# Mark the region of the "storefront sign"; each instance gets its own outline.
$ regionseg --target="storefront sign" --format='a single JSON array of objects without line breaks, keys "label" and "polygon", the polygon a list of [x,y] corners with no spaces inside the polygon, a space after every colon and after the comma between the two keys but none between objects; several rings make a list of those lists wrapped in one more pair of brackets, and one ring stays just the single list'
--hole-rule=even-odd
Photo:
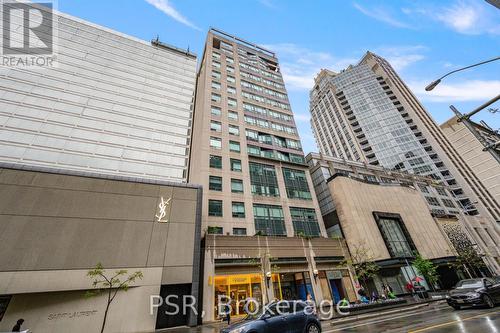
[{"label": "storefront sign", "polygon": [[165,201],[163,197],[160,197],[161,200],[158,206],[157,214],[154,216],[157,218],[157,222],[164,223],[168,222],[168,219],[165,219],[165,218],[167,214],[166,210],[169,204],[170,204],[171,198],[169,198],[166,200]]},{"label": "storefront sign", "polygon": [[331,280],[332,279],[342,279],[342,272],[337,270],[338,271],[328,271],[326,272],[327,278]]},{"label": "storefront sign", "polygon": [[47,319],[50,320],[55,320],[64,318],[73,319],[73,318],[86,317],[94,315],[99,311],[95,310],[91,310],[89,311],[69,312],[61,313],[57,313],[49,314]]},{"label": "storefront sign", "polygon": [[236,284],[249,284],[251,281],[250,276],[230,276],[229,278],[229,282],[231,285]]}]

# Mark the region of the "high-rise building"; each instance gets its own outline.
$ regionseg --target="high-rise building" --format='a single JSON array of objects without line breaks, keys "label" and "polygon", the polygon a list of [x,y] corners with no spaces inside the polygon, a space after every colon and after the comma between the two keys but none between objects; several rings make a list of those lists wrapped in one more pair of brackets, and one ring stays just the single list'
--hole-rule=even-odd
[{"label": "high-rise building", "polygon": [[[315,81],[315,85],[310,94],[311,121],[314,134],[322,154],[382,166],[387,169],[431,177],[435,182],[449,186],[454,202],[451,206],[440,193],[423,193],[434,215],[460,215],[470,230],[478,230],[488,228],[495,231],[495,236],[498,240],[498,227],[494,221],[498,218],[500,212],[488,199],[493,199],[484,186],[478,184],[477,189],[470,186],[468,182],[478,182],[471,173],[461,173],[454,165],[463,163],[460,157],[438,126],[386,60],[368,51],[359,63],[338,73],[322,69]],[[498,249],[483,245],[477,233],[472,233],[477,243],[481,245],[484,251],[494,251],[498,258]],[[498,263],[491,259],[492,270],[498,270]]]},{"label": "high-rise building", "polygon": [[[195,82],[196,56],[187,52],[156,41],[152,44],[55,11],[53,17],[58,34],[57,67],[41,69],[0,68],[0,230],[0,331],[9,331],[18,318],[25,318],[24,326],[38,332],[98,332],[104,317],[108,319],[104,330],[111,332],[148,332],[174,326],[197,324],[198,317],[193,309],[171,315],[162,301],[167,295],[176,295],[178,304],[186,297],[200,298],[201,186],[183,183],[187,180],[188,152]],[[118,290],[113,305],[115,311],[107,312],[106,305],[109,299],[102,293],[88,300],[83,295],[97,286],[87,273],[102,262],[104,277],[116,276],[123,282],[136,271],[141,273],[126,292]],[[151,311],[147,304],[155,297],[159,308]]]},{"label": "high-rise building", "polygon": [[[492,206],[500,207],[500,134],[492,129],[485,123],[479,124],[469,120],[468,122],[469,126],[462,122],[457,121],[457,117],[453,117],[441,125],[441,129],[452,145],[461,157],[467,167],[481,183],[484,188],[490,193],[493,198]],[[459,170],[463,165],[455,165]],[[471,186],[476,185],[471,182]],[[480,189],[476,187],[478,193]]]},{"label": "high-rise building", "polygon": [[237,235],[253,235],[257,233],[270,236],[293,236],[299,234],[314,236],[326,235],[315,196],[312,194],[313,188],[279,66],[278,60],[272,52],[238,38],[212,28],[208,35],[198,77],[190,163],[189,182],[200,184],[204,186],[203,225],[209,233]]},{"label": "high-rise building", "polygon": [[232,315],[243,315],[243,307],[235,302],[251,296],[261,304],[273,299],[306,299],[308,294],[317,301],[344,298],[354,301],[356,297],[353,274],[343,262],[348,253],[343,239],[328,239],[304,156],[278,62],[274,53],[247,41],[216,29],[211,29],[208,34],[204,52],[198,74],[190,161],[189,182],[203,185],[203,208],[202,215],[204,254],[203,299],[206,322],[220,318],[219,306],[223,296],[232,299]]},{"label": "high-rise building", "polygon": [[57,23],[57,67],[36,70],[17,68],[3,68],[0,74],[0,161],[24,165],[58,168],[70,170],[181,182],[187,181],[190,130],[194,96],[196,67],[196,56],[184,50],[158,42],[151,43],[59,13],[53,15]]}]

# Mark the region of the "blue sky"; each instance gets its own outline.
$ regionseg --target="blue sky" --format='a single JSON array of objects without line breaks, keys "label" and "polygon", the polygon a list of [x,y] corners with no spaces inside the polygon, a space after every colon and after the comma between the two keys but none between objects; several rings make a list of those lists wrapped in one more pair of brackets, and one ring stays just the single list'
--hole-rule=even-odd
[{"label": "blue sky", "polygon": [[[305,0],[137,0],[118,1],[104,0],[58,0],[58,7],[61,11],[142,39],[149,40],[159,35],[161,41],[183,48],[188,48],[201,57],[208,27],[216,27],[274,50],[278,55],[305,152],[317,151],[309,124],[308,95],[315,75],[322,67],[338,71],[359,60],[368,49],[387,58],[439,124],[451,117],[450,103],[466,113],[500,92],[500,61],[479,67],[450,76],[430,93],[424,92],[425,85],[448,71],[500,55],[500,10],[482,0],[395,1]],[[500,128],[500,112],[495,114],[483,110],[474,120],[484,120],[495,129]],[[493,107],[500,108],[500,102]]]}]

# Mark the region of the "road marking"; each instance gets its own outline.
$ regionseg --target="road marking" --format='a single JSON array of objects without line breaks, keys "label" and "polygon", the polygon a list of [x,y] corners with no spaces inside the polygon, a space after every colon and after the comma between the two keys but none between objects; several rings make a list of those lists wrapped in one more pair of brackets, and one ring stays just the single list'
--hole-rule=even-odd
[{"label": "road marking", "polygon": [[372,321],[366,323],[354,325],[349,326],[332,330],[325,331],[322,333],[329,333],[344,330],[353,328],[363,326],[389,321],[396,319],[401,318],[412,316],[416,314],[419,314],[436,311],[436,309],[430,309],[432,310],[428,310],[416,313],[410,313],[398,316],[393,316],[389,318],[380,320]]},{"label": "road marking", "polygon": [[476,318],[487,316],[491,314],[498,313],[500,313],[500,311],[490,311],[490,312],[465,318],[448,322],[443,323],[441,324],[435,325],[420,329],[408,332],[409,333],[414,333],[428,331],[428,330],[457,323]]}]

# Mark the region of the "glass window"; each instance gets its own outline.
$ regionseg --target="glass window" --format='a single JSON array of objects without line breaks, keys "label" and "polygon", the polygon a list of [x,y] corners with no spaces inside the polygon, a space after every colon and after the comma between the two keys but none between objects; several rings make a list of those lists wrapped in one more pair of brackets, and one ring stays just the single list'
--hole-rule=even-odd
[{"label": "glass window", "polygon": [[451,208],[455,208],[454,202],[452,200],[448,199],[442,199],[443,202],[446,207]]},{"label": "glass window", "polygon": [[237,159],[230,159],[230,163],[231,171],[235,171],[240,172],[242,171],[242,167],[241,160]]},{"label": "glass window", "polygon": [[221,77],[221,73],[217,71],[212,71],[212,78],[219,79],[219,81]]},{"label": "glass window", "polygon": [[281,206],[268,205],[258,204],[254,204],[253,209],[255,224],[256,231],[264,235],[273,236],[286,236],[286,231],[285,227],[283,211]]},{"label": "glass window", "polygon": [[297,235],[301,235],[313,237],[317,237],[320,236],[320,230],[319,225],[316,218],[316,214],[314,209],[305,208],[301,208],[291,207],[290,210],[291,215],[295,233]]},{"label": "glass window", "polygon": [[207,231],[208,234],[215,234],[222,235],[223,233],[223,228],[221,227],[212,226],[208,226]]},{"label": "glass window", "polygon": [[245,131],[247,139],[253,141],[257,141],[259,140],[259,136],[258,132],[252,130],[246,129]]},{"label": "glass window", "polygon": [[406,232],[400,219],[392,218],[378,217],[377,222],[378,226],[386,244],[388,250],[392,257],[413,257],[415,249],[411,241],[407,232]]},{"label": "glass window", "polygon": [[232,73],[233,74],[235,73],[235,69],[233,67],[229,66],[227,66],[226,69],[228,73]]},{"label": "glass window", "polygon": [[221,132],[222,130],[222,126],[221,122],[215,121],[212,120],[210,124],[210,127],[212,131]]},{"label": "glass window", "polygon": [[228,112],[228,118],[231,120],[237,121],[238,119],[238,114],[237,112],[229,111]]},{"label": "glass window", "polygon": [[233,228],[233,235],[242,236],[246,236],[247,234],[246,228]]},{"label": "glass window", "polygon": [[273,196],[278,197],[279,195],[278,183],[274,166],[251,162],[249,164],[251,182],[251,186],[252,194],[256,195],[269,196]]},{"label": "glass window", "polygon": [[215,102],[220,102],[221,100],[221,96],[218,94],[212,93],[211,98],[212,101]]},{"label": "glass window", "polygon": [[245,207],[243,202],[232,202],[232,217],[237,218],[245,218]]},{"label": "glass window", "polygon": [[227,76],[227,81],[231,83],[235,83],[236,82],[235,78],[231,76]]},{"label": "glass window", "polygon": [[440,187],[436,187],[436,191],[441,195],[443,196],[447,196],[446,190],[445,189]]},{"label": "glass window", "polygon": [[236,193],[243,193],[243,181],[238,179],[231,179],[231,192]]},{"label": "glass window", "polygon": [[212,168],[216,168],[221,169],[222,167],[222,156],[210,155],[210,167]]},{"label": "glass window", "polygon": [[288,197],[291,199],[295,199],[312,200],[312,196],[309,190],[308,184],[305,172],[301,170],[290,169],[288,168],[283,168],[283,174]]},{"label": "glass window", "polygon": [[215,61],[212,62],[213,66],[213,67],[218,68],[222,67],[221,66],[221,64],[219,62]]},{"label": "glass window", "polygon": [[222,177],[214,176],[209,176],[209,189],[215,191],[222,191]]},{"label": "glass window", "polygon": [[222,200],[209,200],[209,204],[208,206],[209,212],[209,216],[218,216],[222,217],[223,215],[223,205]]},{"label": "glass window", "polygon": [[248,154],[256,156],[260,156],[261,155],[261,151],[260,147],[255,146],[251,145],[247,145],[247,150]]},{"label": "glass window", "polygon": [[440,204],[437,198],[433,197],[425,197],[425,198],[430,205],[439,206],[440,206]]},{"label": "glass window", "polygon": [[231,107],[236,108],[237,106],[237,101],[235,99],[229,98],[228,99],[228,106]]},{"label": "glass window", "polygon": [[229,130],[229,134],[237,136],[239,136],[239,127],[234,125],[229,125],[228,132]]},{"label": "glass window", "polygon": [[212,80],[211,86],[213,89],[220,90],[221,88],[221,84],[217,82],[213,81]]},{"label": "glass window", "polygon": [[222,140],[220,138],[214,137],[210,137],[210,147],[216,149],[221,149],[222,147]]},{"label": "glass window", "polygon": [[239,153],[241,151],[240,144],[239,142],[233,141],[229,141],[229,145],[230,151],[234,152],[238,152]]},{"label": "glass window", "polygon": [[235,95],[236,93],[236,89],[232,87],[227,87],[227,91],[230,95],[231,94]]},{"label": "glass window", "polygon": [[211,114],[215,116],[220,116],[221,114],[221,109],[217,107],[213,106],[211,106]]}]

